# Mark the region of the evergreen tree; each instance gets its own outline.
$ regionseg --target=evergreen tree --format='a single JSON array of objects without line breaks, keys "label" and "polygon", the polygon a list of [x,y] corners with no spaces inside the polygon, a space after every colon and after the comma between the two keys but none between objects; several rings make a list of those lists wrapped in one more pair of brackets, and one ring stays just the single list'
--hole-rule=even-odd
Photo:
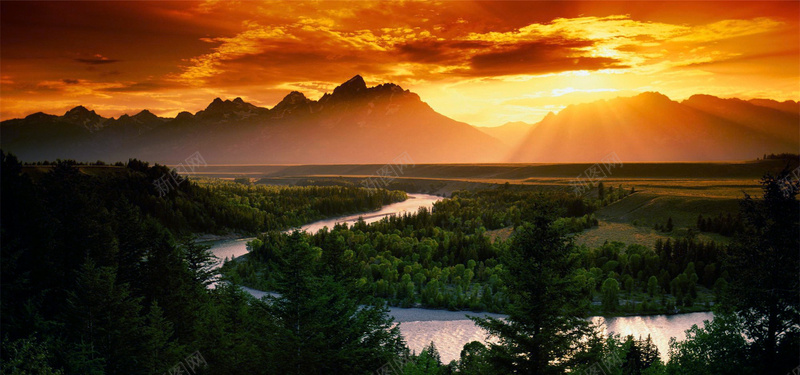
[{"label": "evergreen tree", "polygon": [[571,284],[575,264],[570,255],[571,244],[551,225],[552,220],[540,217],[531,224],[524,224],[516,229],[509,250],[502,256],[505,267],[504,279],[514,303],[507,310],[509,317],[505,320],[490,318],[472,318],[478,325],[499,338],[499,342],[490,344],[487,356],[489,362],[499,373],[525,373],[548,374],[563,373],[578,352],[583,349],[581,342],[591,330],[576,308],[580,304],[579,290]]},{"label": "evergreen tree", "polygon": [[191,277],[197,285],[201,285],[205,287],[213,283],[216,279],[217,272],[214,267],[219,263],[219,259],[209,251],[210,245],[206,245],[197,243],[195,235],[182,238],[181,245],[184,255]]},{"label": "evergreen tree", "polygon": [[616,311],[619,304],[619,283],[613,278],[607,278],[603,283],[601,288],[602,296],[602,304],[603,308],[607,311]]},{"label": "evergreen tree", "polygon": [[70,333],[74,341],[86,344],[91,350],[89,360],[103,360],[102,372],[106,374],[144,374],[146,370],[138,366],[137,359],[142,358],[148,349],[144,344],[146,340],[141,330],[145,325],[145,319],[140,314],[140,299],[131,297],[125,285],[118,285],[115,281],[116,275],[112,267],[98,267],[90,259],[81,268],[74,291],[69,294],[69,309],[64,312],[73,329]]},{"label": "evergreen tree", "polygon": [[742,327],[742,321],[734,315],[724,314],[717,314],[711,322],[706,321],[703,327],[694,326],[686,331],[686,340],[678,341],[674,338],[670,339],[669,359],[666,368],[666,373],[672,375],[729,375],[762,373],[755,370],[748,362],[747,346]]},{"label": "evergreen tree", "polygon": [[402,373],[404,375],[441,375],[445,374],[445,366],[442,365],[439,353],[432,341],[430,344],[423,348],[422,352],[411,361],[404,366]]},{"label": "evergreen tree", "polygon": [[647,287],[648,294],[652,297],[656,295],[659,291],[659,287],[657,278],[655,276],[651,276],[648,280]]},{"label": "evergreen tree", "polygon": [[197,348],[209,365],[209,372],[213,374],[230,375],[246,373],[278,373],[272,359],[273,351],[278,350],[271,344],[278,339],[273,328],[273,319],[265,302],[256,300],[236,286],[222,281],[212,290],[199,315],[197,333]]},{"label": "evergreen tree", "polygon": [[646,340],[640,339],[636,339],[632,336],[628,336],[623,346],[626,350],[624,363],[621,370],[623,375],[639,375],[644,373],[648,369],[656,363],[660,361],[658,349],[652,341],[651,337],[648,335]]},{"label": "evergreen tree", "polygon": [[469,375],[486,375],[497,374],[491,366],[487,358],[488,352],[487,347],[482,343],[477,341],[473,341],[464,345],[464,346],[460,354],[460,358],[457,364],[458,373]]},{"label": "evergreen tree", "polygon": [[800,348],[800,302],[797,297],[800,290],[800,279],[788,276],[800,274],[800,260],[797,255],[800,244],[800,203],[796,200],[797,188],[785,189],[781,182],[790,177],[788,169],[780,174],[776,176],[767,174],[761,181],[763,192],[763,198],[758,200],[746,195],[741,204],[741,213],[747,228],[735,240],[729,250],[726,266],[732,276],[726,291],[726,304],[741,318],[746,336],[753,341],[751,346],[761,373],[785,373],[797,365],[797,353]]},{"label": "evergreen tree", "polygon": [[5,375],[64,375],[64,370],[53,368],[51,364],[53,356],[46,344],[39,342],[37,338],[33,336],[28,338],[17,340],[13,342],[3,341],[2,348],[2,365],[0,368],[0,374]]},{"label": "evergreen tree", "polygon": [[289,237],[288,246],[281,251],[279,260],[278,295],[269,297],[269,310],[274,319],[275,340],[270,344],[275,357],[270,362],[275,363],[278,373],[293,374],[332,373],[345,373],[360,374],[374,371],[402,353],[404,347],[397,327],[392,327],[392,319],[388,317],[386,307],[382,305],[364,307],[339,283],[328,276],[319,276],[315,268],[321,256],[321,249],[310,246],[305,235],[296,231]]},{"label": "evergreen tree", "polygon": [[172,341],[173,330],[172,323],[164,318],[163,312],[156,302],[150,308],[146,318],[146,324],[143,328],[143,336],[144,352],[142,358],[141,365],[147,374],[163,373],[171,365],[182,359],[181,353],[184,352],[183,347]]}]

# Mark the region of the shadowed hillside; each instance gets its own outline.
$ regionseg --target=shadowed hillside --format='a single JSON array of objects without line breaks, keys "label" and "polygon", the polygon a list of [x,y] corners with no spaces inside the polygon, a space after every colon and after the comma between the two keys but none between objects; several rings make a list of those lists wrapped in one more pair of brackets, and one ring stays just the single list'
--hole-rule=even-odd
[{"label": "shadowed hillside", "polygon": [[215,99],[206,109],[193,114],[184,112],[171,119],[158,118],[146,110],[134,116],[106,119],[83,107],[76,107],[61,117],[39,113],[20,119],[4,121],[1,126],[3,147],[25,160],[72,158],[80,160],[126,160],[130,157],[166,162],[177,162],[198,151],[211,163],[387,163],[405,152],[414,162],[486,162],[498,160],[503,148],[500,142],[467,124],[453,120],[434,111],[415,94],[391,83],[368,88],[361,76],[356,76],[316,101],[307,98],[300,92],[291,92],[272,109],[257,107],[238,98],[231,100]]},{"label": "shadowed hillside", "polygon": [[798,127],[800,115],[733,99],[721,99],[709,96],[695,96],[680,104],[658,93],[644,93],[637,96],[570,106],[556,115],[549,115],[527,134],[527,138],[512,157],[513,161],[538,162],[580,162],[597,161],[610,152],[614,152],[624,161],[676,161],[743,160],[752,159],[773,151],[796,152],[800,146]]}]

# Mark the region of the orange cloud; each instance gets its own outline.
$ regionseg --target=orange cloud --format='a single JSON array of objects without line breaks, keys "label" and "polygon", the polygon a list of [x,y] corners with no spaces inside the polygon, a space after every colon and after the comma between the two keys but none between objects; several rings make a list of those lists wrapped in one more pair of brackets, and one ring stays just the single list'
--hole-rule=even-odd
[{"label": "orange cloud", "polygon": [[[317,2],[291,1],[251,2],[208,1],[202,2],[92,2],[77,6],[68,2],[1,2],[2,101],[0,119],[61,106],[66,99],[86,106],[116,110],[139,107],[161,108],[167,115],[181,105],[192,112],[203,108],[209,99],[227,94],[245,97],[263,105],[274,105],[290,90],[302,90],[314,98],[357,73],[371,82],[396,82],[417,92],[438,111],[460,120],[489,124],[519,120],[534,122],[549,111],[579,101],[641,91],[660,91],[677,100],[696,93],[789,99],[800,98],[798,64],[800,39],[796,14],[800,9],[797,2],[675,3],[561,2]],[[535,92],[537,101],[523,101]]]}]

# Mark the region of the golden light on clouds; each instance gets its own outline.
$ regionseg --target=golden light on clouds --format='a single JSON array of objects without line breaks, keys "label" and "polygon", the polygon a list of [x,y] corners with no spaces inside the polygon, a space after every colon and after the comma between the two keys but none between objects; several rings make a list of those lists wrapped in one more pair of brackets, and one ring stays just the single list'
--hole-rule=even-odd
[{"label": "golden light on clouds", "polygon": [[198,111],[215,97],[241,97],[258,105],[272,106],[293,89],[315,98],[356,74],[362,74],[370,85],[391,81],[420,94],[421,98],[442,114],[476,125],[497,125],[510,121],[534,122],[571,104],[655,90],[678,100],[700,92],[724,97],[788,99],[800,99],[798,2],[676,2],[672,3],[534,2],[227,2],[211,1],[203,2],[140,2],[82,3],[79,7],[67,2],[2,3],[2,68],[0,116],[5,120],[39,111],[60,114],[79,103],[110,117],[147,108],[158,115],[172,116],[183,110]]}]

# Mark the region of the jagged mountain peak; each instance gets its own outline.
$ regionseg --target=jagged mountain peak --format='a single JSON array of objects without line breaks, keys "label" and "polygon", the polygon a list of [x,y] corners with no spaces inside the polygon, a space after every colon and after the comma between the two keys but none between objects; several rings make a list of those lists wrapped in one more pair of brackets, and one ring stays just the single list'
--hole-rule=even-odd
[{"label": "jagged mountain peak", "polygon": [[763,107],[770,108],[793,114],[800,114],[800,103],[792,100],[788,100],[781,102],[775,100],[767,99],[752,99],[747,102],[755,105]]},{"label": "jagged mountain peak", "polygon": [[81,126],[92,132],[96,131],[102,128],[104,123],[107,119],[97,114],[94,110],[90,110],[83,106],[79,105],[67,111],[61,118],[64,121],[72,124]]},{"label": "jagged mountain peak", "polygon": [[651,91],[646,91],[648,92],[643,92],[630,99],[637,100],[642,100],[654,102],[662,102],[664,103],[673,101],[670,98],[663,94],[659,92]]},{"label": "jagged mountain peak", "polygon": [[307,100],[306,96],[302,93],[298,91],[292,91],[284,97],[281,102],[282,103],[286,102],[290,104],[293,104]]},{"label": "jagged mountain peak", "polygon": [[240,97],[238,97],[233,100],[222,100],[221,98],[217,97],[207,106],[206,110],[215,108],[220,107],[257,107],[245,101]]},{"label": "jagged mountain peak", "polygon": [[93,115],[97,115],[95,111],[94,110],[90,110],[85,107],[81,105],[79,105],[67,111],[64,115],[65,116],[76,116]]},{"label": "jagged mountain peak", "polygon": [[357,74],[353,77],[341,85],[342,86],[349,86],[366,88],[366,84],[362,76],[361,76]]},{"label": "jagged mountain peak", "polygon": [[178,114],[175,118],[176,121],[182,121],[191,120],[194,116],[193,114],[187,111],[183,111],[179,113]]},{"label": "jagged mountain peak", "polygon": [[360,75],[357,75],[337,87],[333,91],[332,96],[338,98],[343,98],[345,99],[357,96],[366,92],[367,88],[366,84],[364,80]]},{"label": "jagged mountain peak", "polygon": [[[217,97],[203,110],[207,112],[213,111],[217,109],[220,109],[225,103],[221,98]],[[230,103],[230,101],[227,102]]]},{"label": "jagged mountain peak", "polygon": [[146,109],[145,109],[130,117],[140,121],[144,121],[159,120],[158,116]]},{"label": "jagged mountain peak", "polygon": [[268,111],[266,108],[262,108],[246,102],[239,97],[233,100],[223,100],[220,98],[216,98],[203,110],[196,113],[195,115],[204,118],[224,118],[228,119],[233,117],[244,118],[250,117],[257,114],[264,113]]},{"label": "jagged mountain peak", "polygon": [[302,108],[310,111],[309,105],[314,102],[307,98],[303,93],[296,91],[292,91],[287,95],[276,105],[271,110],[273,118],[282,118],[291,113],[296,112]]},{"label": "jagged mountain peak", "polygon": [[737,98],[721,98],[716,96],[705,94],[695,94],[686,99],[681,103],[688,104],[695,104],[699,105],[706,104],[736,103],[738,105],[743,105],[753,104]]},{"label": "jagged mountain peak", "polygon": [[58,117],[59,116],[43,113],[45,112],[37,112],[32,114],[25,117],[25,120],[30,121],[41,121],[53,119]]}]

